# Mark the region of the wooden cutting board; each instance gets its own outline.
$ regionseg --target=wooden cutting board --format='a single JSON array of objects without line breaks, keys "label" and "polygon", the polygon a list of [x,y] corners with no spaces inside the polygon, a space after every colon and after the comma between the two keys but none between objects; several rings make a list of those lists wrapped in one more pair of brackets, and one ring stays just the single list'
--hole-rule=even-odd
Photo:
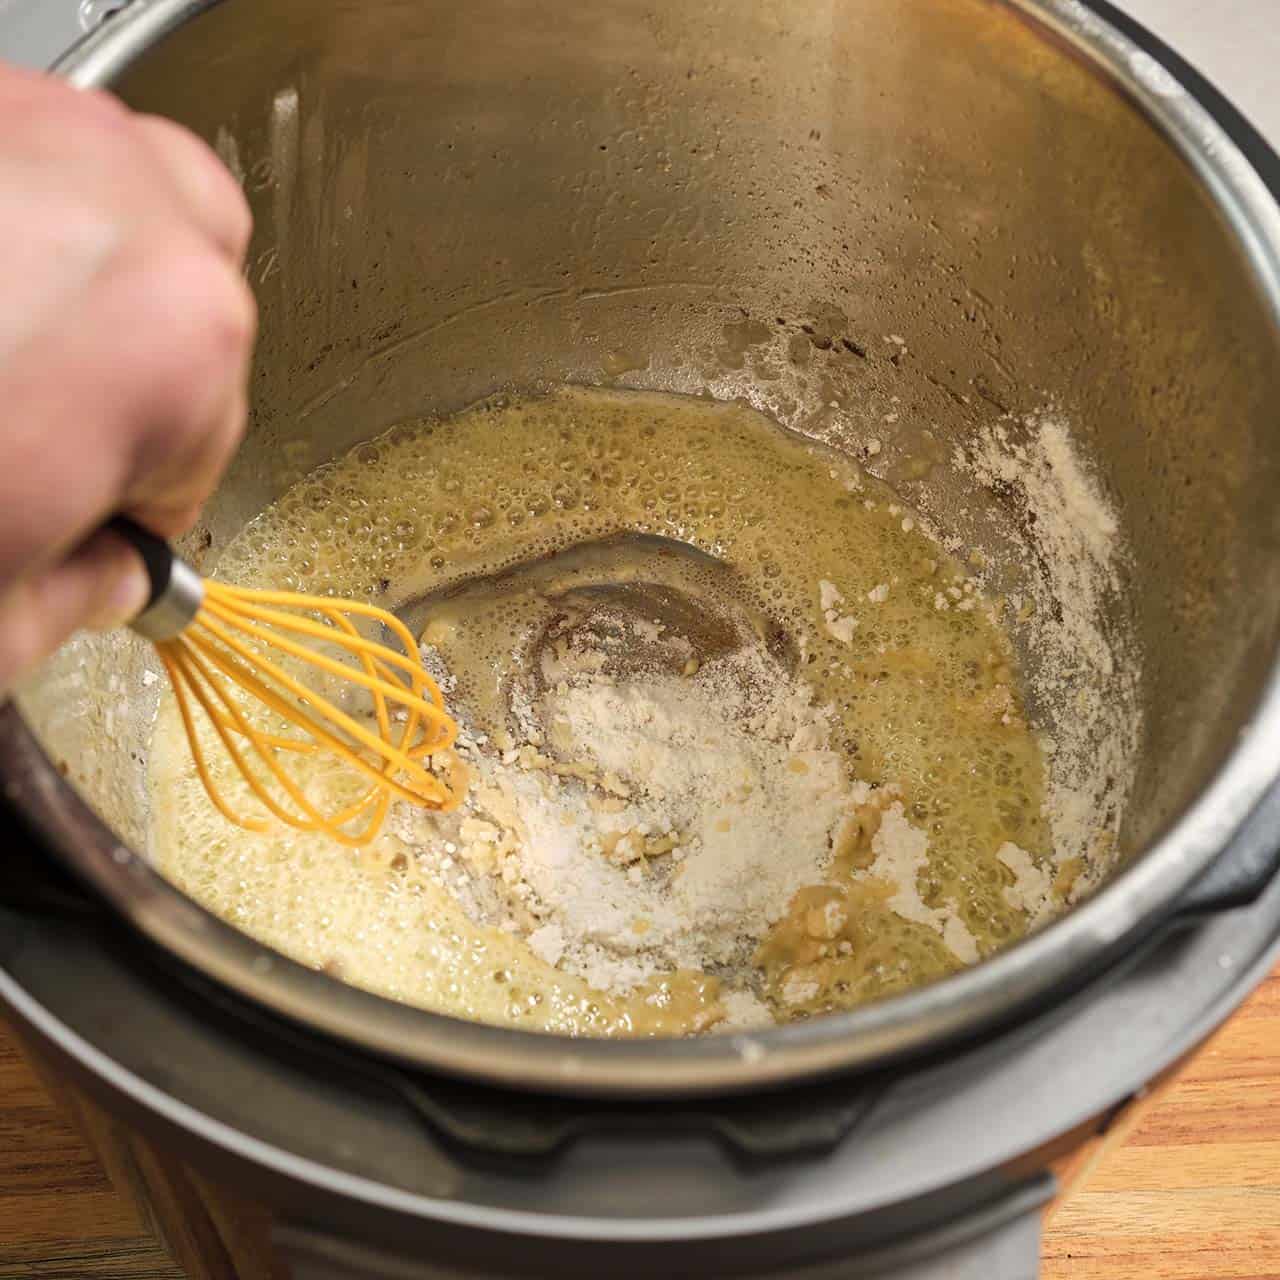
[{"label": "wooden cutting board", "polygon": [[1046,1238],[1044,1277],[1056,1280],[1280,1280],[1280,971],[1279,967],[1239,1012],[1222,1028],[1143,1117],[1123,1145],[1108,1154],[1077,1193],[1056,1209]]},{"label": "wooden cutting board", "polygon": [[[1280,1280],[1280,968],[1151,1107],[1120,1147],[1110,1151],[1071,1198],[1056,1208],[1045,1240],[1044,1280]],[[130,1198],[118,1191],[19,1054],[14,1040],[0,1023],[0,1280],[186,1280],[158,1244]]]}]

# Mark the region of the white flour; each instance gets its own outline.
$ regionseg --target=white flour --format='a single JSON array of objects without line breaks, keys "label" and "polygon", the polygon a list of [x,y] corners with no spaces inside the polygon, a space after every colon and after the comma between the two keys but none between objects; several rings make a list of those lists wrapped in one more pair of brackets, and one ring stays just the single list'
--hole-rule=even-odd
[{"label": "white flour", "polygon": [[901,801],[895,801],[883,813],[878,831],[872,841],[872,851],[876,856],[868,874],[897,886],[889,906],[901,917],[927,926],[942,934],[944,941],[956,956],[966,963],[975,963],[979,957],[976,942],[952,903],[940,908],[929,908],[919,893],[918,876],[927,866],[928,839],[925,833],[911,826],[906,819]]},{"label": "white flour", "polygon": [[1015,873],[1015,883],[1003,890],[1007,901],[1028,913],[1032,929],[1044,923],[1053,909],[1052,878],[1047,872],[1036,864],[1027,852],[1011,842],[1007,842],[996,851],[997,859]]},{"label": "white flour", "polygon": [[708,664],[691,677],[650,676],[618,684],[590,671],[556,685],[532,709],[558,762],[569,761],[580,777],[557,776],[535,752],[516,753],[523,771],[486,769],[504,798],[505,817],[517,834],[514,868],[531,892],[527,906],[539,925],[529,940],[540,954],[604,990],[626,988],[654,973],[681,967],[735,966],[745,963],[758,939],[782,915],[796,889],[823,881],[833,838],[856,795],[867,791],[847,781],[838,756],[826,746],[825,718],[803,690],[757,656],[743,653]]},{"label": "white flour", "polygon": [[[1049,760],[1047,806],[1055,862],[1080,858],[1085,868],[1071,895],[1075,901],[1106,875],[1131,777],[1141,726],[1134,674],[1140,666],[1127,648],[1125,630],[1106,621],[1123,592],[1119,570],[1122,557],[1117,521],[1093,478],[1077,457],[1067,427],[1051,413],[1039,413],[1017,423],[1000,424],[979,439],[969,455],[957,450],[956,463],[987,487],[1000,483],[1013,490],[1028,521],[1023,535],[1043,569],[1043,576],[1029,575],[1029,598],[1012,602],[1022,608],[1038,656],[1029,681],[1039,718],[1053,724],[1053,737],[1044,743]],[[1026,545],[1014,553],[1025,559]]]},{"label": "white flour", "polygon": [[[473,917],[522,933],[540,958],[608,993],[622,994],[654,975],[682,968],[719,972],[730,981],[726,1006],[731,1024],[748,1027],[768,1019],[767,1009],[748,989],[734,986],[766,931],[784,914],[796,890],[825,882],[834,844],[855,806],[890,795],[850,779],[828,741],[827,713],[813,704],[807,686],[756,653],[743,651],[708,663],[691,676],[650,675],[619,682],[584,669],[546,690],[518,716],[530,741],[499,754],[461,740],[476,779],[461,817],[399,811],[395,827],[441,875]],[[976,945],[952,906],[926,907],[916,881],[926,864],[927,838],[905,820],[901,803],[890,803],[873,845],[877,861],[863,874],[894,884],[893,910],[937,931],[964,962],[977,960]],[[440,827],[457,831],[440,856]],[[460,866],[480,874],[461,884]]]},{"label": "white flour", "polygon": [[857,626],[857,619],[842,610],[844,596],[829,580],[822,580],[818,583],[820,604],[827,630],[831,636],[846,645],[852,644],[853,633]]}]

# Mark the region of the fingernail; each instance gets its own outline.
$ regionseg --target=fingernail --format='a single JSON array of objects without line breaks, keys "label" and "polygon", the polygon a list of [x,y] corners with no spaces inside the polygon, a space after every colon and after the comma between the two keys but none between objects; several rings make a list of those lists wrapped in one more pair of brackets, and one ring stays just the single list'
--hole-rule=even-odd
[{"label": "fingernail", "polygon": [[146,606],[150,593],[149,580],[141,565],[131,565],[115,575],[105,595],[96,607],[90,620],[86,625],[91,629],[101,631],[114,629],[132,621]]}]

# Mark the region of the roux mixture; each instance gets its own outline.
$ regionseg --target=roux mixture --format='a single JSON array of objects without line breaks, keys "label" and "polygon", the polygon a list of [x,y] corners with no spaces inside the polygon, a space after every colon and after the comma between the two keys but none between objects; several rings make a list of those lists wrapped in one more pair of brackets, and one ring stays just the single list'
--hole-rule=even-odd
[{"label": "roux mixture", "polygon": [[[943,976],[1015,940],[1061,905],[1076,869],[1050,858],[1042,744],[1025,719],[1012,650],[982,587],[883,483],[743,406],[675,396],[565,388],[541,398],[489,400],[449,419],[407,423],[308,477],[249,525],[220,558],[221,579],[376,600],[411,622],[463,728],[458,752],[473,782],[463,811],[440,816],[398,805],[379,840],[356,854],[322,837],[280,828],[261,835],[231,827],[210,805],[191,766],[171,698],[162,705],[151,758],[154,859],[164,875],[226,920],[289,956],[396,999],[475,1019],[576,1034],[670,1034],[781,1021],[846,1007]],[[215,747],[219,785],[240,802],[245,789]],[[331,794],[347,781],[317,765],[306,784]]]}]

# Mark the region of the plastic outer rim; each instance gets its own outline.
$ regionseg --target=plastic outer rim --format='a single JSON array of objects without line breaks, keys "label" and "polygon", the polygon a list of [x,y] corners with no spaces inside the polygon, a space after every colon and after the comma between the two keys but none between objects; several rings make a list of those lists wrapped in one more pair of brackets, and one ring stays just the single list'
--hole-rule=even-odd
[{"label": "plastic outer rim", "polygon": [[[1275,665],[1259,701],[1228,757],[1197,801],[1156,840],[1147,853],[1074,913],[984,964],[927,988],[850,1013],[769,1031],[672,1043],[584,1042],[474,1024],[394,1004],[285,961],[191,904],[114,839],[49,767],[31,734],[20,723],[8,732],[38,793],[26,814],[69,866],[137,929],[179,959],[278,1013],[393,1059],[518,1088],[631,1097],[743,1091],[869,1066],[930,1049],[1016,1016],[1130,947],[1176,905],[1178,897],[1210,866],[1280,774],[1280,667]],[[1241,246],[1278,329],[1280,325],[1280,206],[1225,128],[1144,48],[1078,0],[999,0],[1019,16],[1057,39],[1127,96],[1190,166],[1214,199]],[[138,0],[63,56],[55,69],[81,87],[105,85],[163,35],[209,6],[212,0]]]}]

